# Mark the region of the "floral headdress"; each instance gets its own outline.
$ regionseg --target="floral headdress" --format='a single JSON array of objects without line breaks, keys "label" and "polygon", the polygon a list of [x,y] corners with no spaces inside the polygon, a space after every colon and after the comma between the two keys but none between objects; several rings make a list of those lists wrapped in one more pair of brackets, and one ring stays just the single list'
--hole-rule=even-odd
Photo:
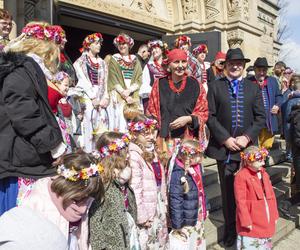
[{"label": "floral headdress", "polygon": [[185,145],[181,145],[179,148],[179,152],[178,150],[179,153],[184,155],[187,156],[192,156],[199,153],[203,153],[203,151],[199,145],[199,148],[196,148]]},{"label": "floral headdress", "polygon": [[114,153],[117,153],[128,146],[130,142],[131,136],[127,134],[124,134],[121,139],[117,139],[113,141],[113,142],[108,145],[104,146],[99,149],[100,158],[102,158],[102,159],[108,156],[110,156]]},{"label": "floral headdress", "polygon": [[70,78],[69,74],[63,71],[58,72],[54,77],[54,81],[55,80],[59,82],[63,81],[65,78]]},{"label": "floral headdress", "polygon": [[86,37],[85,38],[82,44],[83,47],[80,50],[81,54],[84,51],[89,49],[90,45],[96,41],[98,41],[98,39],[101,43],[103,42],[103,38],[101,33],[95,33],[91,34]]},{"label": "floral headdress", "polygon": [[61,44],[63,40],[65,42],[66,38],[64,30],[59,26],[51,26],[47,24],[28,24],[22,29],[22,33],[23,33],[28,37],[37,39],[41,40],[52,41],[56,43],[57,44]]},{"label": "floral headdress", "polygon": [[158,124],[156,120],[152,119],[146,119],[145,121],[131,122],[128,123],[128,130],[131,132],[138,132],[147,129],[154,130],[158,128]]},{"label": "floral headdress", "polygon": [[241,158],[242,159],[246,161],[254,162],[256,161],[260,161],[266,158],[269,154],[268,150],[264,148],[260,148],[259,150],[254,153],[253,152],[249,153],[248,153],[241,152],[240,154]]},{"label": "floral headdress", "polygon": [[104,170],[103,166],[100,164],[96,164],[92,163],[89,167],[85,168],[82,169],[77,171],[73,167],[70,169],[66,168],[63,164],[58,166],[57,171],[58,175],[62,176],[67,180],[75,182],[81,180],[87,180],[91,177],[99,176]]},{"label": "floral headdress", "polygon": [[207,45],[203,44],[201,44],[199,45],[195,48],[193,49],[192,54],[196,57],[201,53],[206,53],[207,55],[208,51]]},{"label": "floral headdress", "polygon": [[149,41],[147,45],[150,50],[151,50],[156,47],[164,48],[164,43],[160,40],[151,40],[153,41]]},{"label": "floral headdress", "polygon": [[127,43],[128,44],[130,49],[133,47],[134,43],[134,41],[129,35],[125,34],[122,34],[118,35],[115,39],[114,37],[113,44],[116,46],[114,47],[118,47],[119,44]]},{"label": "floral headdress", "polygon": [[179,48],[183,45],[188,44],[190,47],[191,45],[191,38],[187,36],[183,35],[181,37],[180,35],[177,39],[176,37],[175,43],[175,47],[178,48]]}]

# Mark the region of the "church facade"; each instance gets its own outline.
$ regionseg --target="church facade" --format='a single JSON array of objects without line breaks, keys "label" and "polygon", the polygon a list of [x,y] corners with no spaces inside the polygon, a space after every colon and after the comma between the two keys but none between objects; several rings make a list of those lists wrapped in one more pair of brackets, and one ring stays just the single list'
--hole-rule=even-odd
[{"label": "church facade", "polygon": [[[271,65],[277,60],[281,44],[276,40],[278,25],[278,14],[279,8],[276,4],[277,0],[257,0],[253,1],[245,0],[53,0],[2,0],[0,3],[13,14],[16,25],[15,34],[30,20],[42,20],[61,25],[71,32],[100,32],[112,36],[117,35],[121,30],[128,33],[138,41],[146,41],[154,37],[159,38],[167,35],[190,34],[207,34],[207,32],[220,32],[220,38],[218,48],[224,51],[233,47],[241,47],[244,51],[246,56],[254,60],[259,56],[266,56]],[[206,41],[208,46],[215,41],[211,39]]]}]

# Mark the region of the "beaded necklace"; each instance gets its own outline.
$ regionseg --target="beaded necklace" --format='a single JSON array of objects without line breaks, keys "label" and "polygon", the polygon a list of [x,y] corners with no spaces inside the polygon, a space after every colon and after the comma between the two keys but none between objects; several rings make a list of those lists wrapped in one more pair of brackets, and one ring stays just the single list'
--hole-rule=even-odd
[{"label": "beaded necklace", "polygon": [[169,84],[170,89],[175,93],[179,94],[178,95],[185,89],[187,80],[187,79],[186,75],[182,80],[181,86],[178,88],[177,89],[172,79],[170,78],[168,82]]}]

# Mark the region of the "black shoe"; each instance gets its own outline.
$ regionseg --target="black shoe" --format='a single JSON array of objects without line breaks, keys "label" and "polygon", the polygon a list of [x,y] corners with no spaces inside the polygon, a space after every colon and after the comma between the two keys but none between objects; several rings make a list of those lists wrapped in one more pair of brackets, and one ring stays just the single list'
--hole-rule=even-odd
[{"label": "black shoe", "polygon": [[228,238],[224,240],[224,245],[225,247],[229,247],[233,246],[236,240],[236,237],[234,236],[230,236],[232,237],[226,237]]}]

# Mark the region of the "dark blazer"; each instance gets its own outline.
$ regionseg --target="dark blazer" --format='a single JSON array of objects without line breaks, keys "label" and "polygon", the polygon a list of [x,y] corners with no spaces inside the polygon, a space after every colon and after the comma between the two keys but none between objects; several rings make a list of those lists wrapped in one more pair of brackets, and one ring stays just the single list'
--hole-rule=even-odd
[{"label": "dark blazer", "polygon": [[0,178],[12,176],[39,178],[55,174],[55,168],[51,166],[53,160],[50,151],[55,148],[63,141],[59,127],[48,103],[47,94],[47,83],[43,72],[36,62],[32,59],[23,55],[14,53],[0,54],[0,153]]},{"label": "dark blazer", "polygon": [[210,139],[206,154],[210,157],[220,161],[226,160],[230,152],[230,159],[240,161],[239,152],[231,152],[222,144],[231,136],[235,137],[243,135],[247,135],[251,140],[253,144],[257,143],[258,134],[265,125],[265,113],[262,98],[261,91],[257,85],[247,79],[243,79],[244,92],[243,115],[244,113],[243,127],[236,130],[235,136],[233,135],[232,126],[232,117],[231,102],[228,88],[229,80],[224,77],[209,84],[208,93],[209,118],[207,124],[210,131]]},{"label": "dark blazer", "polygon": [[[279,88],[276,78],[270,76],[268,77],[267,78],[267,89],[269,97],[270,105],[270,109],[275,105],[281,107],[281,106],[283,102],[283,96]],[[278,121],[277,114],[271,114],[270,110],[269,112],[266,112],[266,120],[270,122],[271,126],[270,128],[266,124],[265,127],[267,128],[272,132],[274,133],[278,131]],[[248,79],[253,82],[255,82],[256,81],[254,76],[253,76]]]},{"label": "dark blazer", "polygon": [[[190,175],[185,173],[184,169],[177,165],[175,161],[171,176],[170,186],[169,191],[169,206],[171,225],[172,229],[179,229],[185,226],[195,226],[198,220],[199,200],[198,189],[196,184]],[[187,180],[189,187],[189,191],[186,193],[184,193],[183,184],[181,184],[181,177],[185,176]]]},{"label": "dark blazer", "polygon": [[[291,109],[292,110],[290,116],[289,120],[290,126],[290,140],[292,148],[293,158],[297,158],[296,157],[299,159],[300,156],[300,105],[300,101],[298,104],[293,106]],[[299,180],[297,182],[300,186],[300,177]],[[297,165],[299,162],[299,160],[298,159]]]}]

